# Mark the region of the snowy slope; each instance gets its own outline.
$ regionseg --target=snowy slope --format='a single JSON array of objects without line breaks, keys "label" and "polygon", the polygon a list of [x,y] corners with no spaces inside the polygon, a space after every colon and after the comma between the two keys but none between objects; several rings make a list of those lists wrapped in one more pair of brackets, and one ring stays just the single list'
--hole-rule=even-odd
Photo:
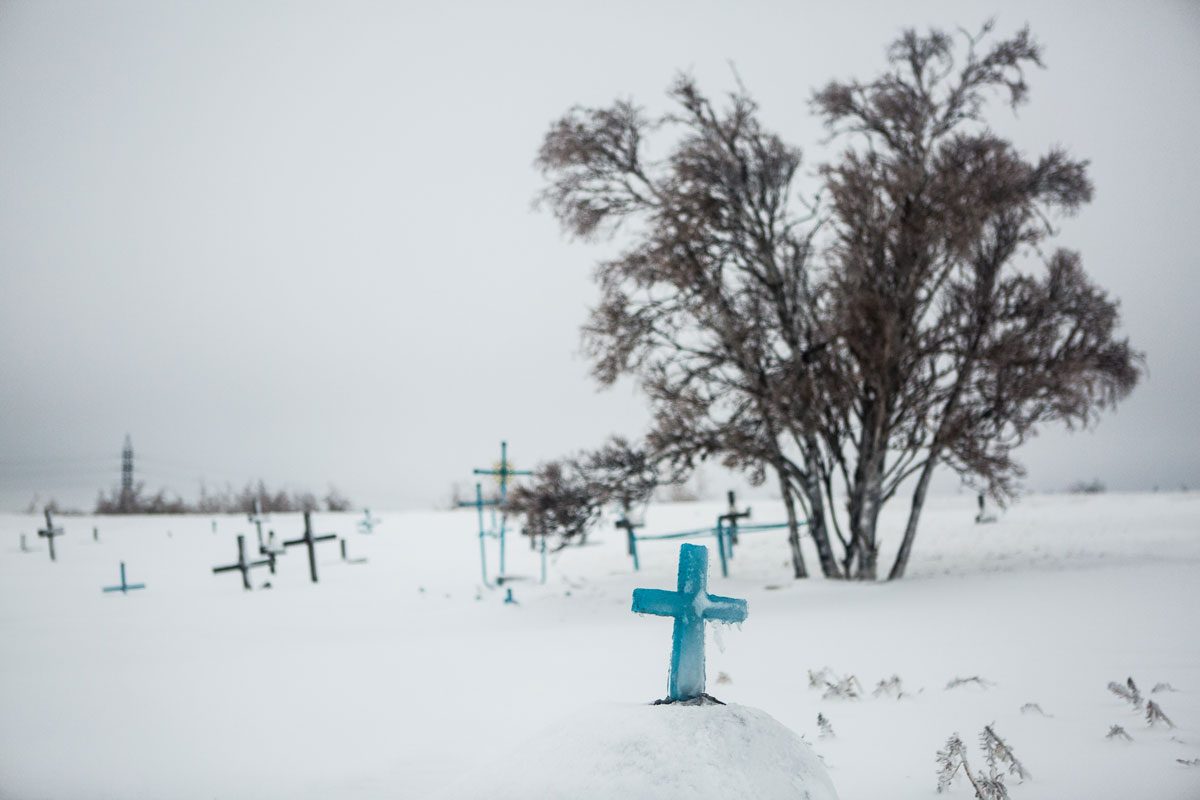
[{"label": "snowy slope", "polygon": [[[34,517],[0,516],[0,798],[373,798],[430,796],[559,726],[564,718],[598,706],[643,703],[665,695],[671,622],[629,613],[633,587],[673,587],[678,543],[644,543],[635,574],[617,531],[601,530],[593,545],[553,556],[548,584],[514,583],[515,606],[480,585],[473,512],[388,513],[374,535],[355,534],[356,515],[316,515],[316,530],[341,532],[365,565],[342,564],[335,543],[318,544],[321,584],[311,585],[304,553],[291,550],[274,577],[256,569],[255,584],[271,579],[272,589],[243,593],[237,574],[211,575],[210,568],[235,559],[234,533],[253,534],[243,518],[220,518],[214,534],[209,518],[63,518],[58,563],[50,563]],[[932,499],[906,580],[871,586],[791,580],[782,532],[746,535],[724,580],[712,560],[710,592],[748,599],[751,614],[741,629],[713,630],[708,647],[709,690],[727,702],[760,708],[809,742],[824,760],[841,799],[934,797],[936,751],[957,731],[980,761],[974,738],[991,722],[1034,776],[1010,790],[1015,798],[1200,798],[1200,768],[1177,763],[1200,757],[1200,518],[1200,494],[1187,494],[1029,497],[989,526],[973,526],[974,500],[968,496]],[[1177,729],[1148,728],[1139,714],[1104,687],[1129,676],[1172,717]],[[711,523],[719,504],[653,507],[646,530],[659,532]],[[828,666],[836,677],[854,675],[865,690],[861,699],[825,698],[807,674]],[[99,592],[117,580],[120,560],[149,589],[122,597]],[[537,577],[537,556],[519,542],[509,547],[510,571]],[[557,754],[544,744],[515,764],[532,774],[551,767]],[[877,683],[898,674],[904,697],[871,696]],[[270,524],[287,538],[300,534],[299,517],[282,515]],[[756,501],[756,521],[782,519],[780,510]],[[1133,742],[1106,740],[1112,724],[1124,725]],[[829,718],[835,737],[818,737],[817,713]],[[950,680],[973,675],[988,681],[945,689]],[[40,551],[18,552],[22,530]],[[1149,693],[1161,681],[1179,690]],[[948,796],[971,797],[961,783]],[[1021,713],[1032,702],[1045,712]]]}]

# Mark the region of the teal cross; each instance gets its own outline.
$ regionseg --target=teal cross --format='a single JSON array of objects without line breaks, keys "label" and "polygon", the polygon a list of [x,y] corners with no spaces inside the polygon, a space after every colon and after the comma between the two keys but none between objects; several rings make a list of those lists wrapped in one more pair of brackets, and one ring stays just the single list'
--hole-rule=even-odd
[{"label": "teal cross", "polygon": [[128,584],[126,578],[125,563],[120,561],[121,586],[103,587],[102,591],[105,593],[119,591],[124,594],[131,590],[144,589],[146,584]]},{"label": "teal cross", "polygon": [[505,545],[506,521],[503,515],[503,508],[506,498],[507,484],[510,476],[527,476],[532,475],[532,471],[511,469],[507,457],[507,441],[501,441],[501,458],[498,469],[474,469],[472,474],[498,476],[500,488],[499,498],[497,502],[488,504],[500,506],[502,513],[498,535],[500,548],[499,561],[499,573],[502,577],[505,573]]},{"label": "teal cross", "polygon": [[708,552],[705,546],[684,544],[680,548],[677,590],[634,589],[632,608],[633,612],[674,617],[674,622],[668,696],[673,700],[688,700],[702,696],[705,689],[705,654],[704,633],[706,620],[734,623],[745,621],[748,612],[746,600],[711,595],[707,593]]},{"label": "teal cross", "polygon": [[529,471],[511,469],[507,457],[507,441],[501,441],[501,458],[498,469],[489,470],[483,469],[474,469],[472,474],[481,475],[499,476],[500,492],[499,502],[502,506],[506,498],[506,489],[509,476],[527,476],[533,473]]}]

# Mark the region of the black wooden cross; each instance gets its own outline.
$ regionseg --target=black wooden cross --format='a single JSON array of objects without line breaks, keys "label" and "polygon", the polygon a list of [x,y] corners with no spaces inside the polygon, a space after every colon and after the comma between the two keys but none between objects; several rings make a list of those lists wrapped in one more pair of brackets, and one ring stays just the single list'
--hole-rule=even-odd
[{"label": "black wooden cross", "polygon": [[59,527],[55,527],[52,522],[50,509],[46,508],[44,512],[46,523],[46,528],[38,530],[38,536],[47,538],[49,543],[49,549],[50,557],[52,561],[56,560],[54,541],[54,537],[64,535],[63,529]]},{"label": "black wooden cross", "polygon": [[249,578],[249,570],[254,567],[268,564],[268,560],[262,560],[251,562],[246,562],[245,549],[245,536],[240,534],[237,536],[238,548],[238,561],[234,564],[213,568],[213,574],[224,572],[237,570],[241,572],[243,580],[244,589],[249,590],[252,588]]},{"label": "black wooden cross", "polygon": [[316,542],[336,539],[338,535],[331,533],[318,536],[314,536],[311,524],[311,512],[305,510],[304,515],[305,534],[301,538],[282,542],[285,547],[302,544],[307,546],[310,565],[311,582],[318,582],[317,571],[314,546]]}]

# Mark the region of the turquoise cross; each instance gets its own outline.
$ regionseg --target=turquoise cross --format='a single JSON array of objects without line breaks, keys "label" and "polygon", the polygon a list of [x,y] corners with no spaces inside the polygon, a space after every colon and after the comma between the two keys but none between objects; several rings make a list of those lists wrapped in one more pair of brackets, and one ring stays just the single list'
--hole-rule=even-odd
[{"label": "turquoise cross", "polygon": [[708,552],[705,546],[682,544],[680,550],[677,590],[634,589],[632,608],[634,612],[674,617],[673,642],[669,683],[669,697],[673,700],[689,700],[703,695],[705,688],[705,649],[704,636],[706,620],[734,623],[745,621],[748,612],[746,600],[711,595],[707,593]]},{"label": "turquoise cross", "polygon": [[144,589],[146,584],[128,584],[126,578],[125,562],[120,562],[121,586],[103,587],[102,590],[104,593],[120,591],[124,594],[132,590]]}]

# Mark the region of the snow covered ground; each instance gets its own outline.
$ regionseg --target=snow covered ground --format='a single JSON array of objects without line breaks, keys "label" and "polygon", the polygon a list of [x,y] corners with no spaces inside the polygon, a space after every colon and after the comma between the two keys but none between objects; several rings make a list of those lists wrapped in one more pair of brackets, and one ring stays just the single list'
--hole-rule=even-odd
[{"label": "snow covered ground", "polygon": [[[302,549],[283,556],[276,576],[255,569],[255,586],[270,579],[271,589],[243,592],[238,574],[209,571],[236,559],[235,533],[254,534],[243,518],[184,518],[62,518],[57,563],[49,562],[38,518],[0,514],[0,798],[397,798],[466,795],[454,787],[486,785],[497,758],[558,780],[565,766],[547,730],[665,696],[671,622],[629,613],[634,587],[674,588],[678,542],[643,542],[640,572],[634,573],[620,532],[602,528],[591,545],[552,555],[547,585],[537,585],[538,559],[522,542],[509,543],[510,571],[535,579],[512,584],[517,605],[480,586],[475,514],[469,511],[384,514],[374,535],[355,533],[356,514],[317,514],[316,529],[346,535],[351,557],[368,557],[368,564],[341,564],[335,542],[318,544],[321,583],[313,586]],[[973,767],[982,762],[975,738],[991,722],[1034,777],[1009,789],[1016,800],[1059,798],[1200,798],[1200,767],[1181,764],[1200,755],[1200,494],[1029,496],[991,525],[974,526],[975,500],[967,495],[931,499],[907,579],[873,586],[791,578],[784,532],[746,534],[725,580],[712,558],[710,592],[749,599],[749,619],[739,628],[711,629],[708,651],[709,691],[725,701],[761,709],[806,739],[823,759],[842,800],[935,797],[935,754],[956,731],[967,743]],[[648,515],[648,533],[710,524],[721,507],[716,503],[655,506]],[[1131,676],[1178,727],[1153,727],[1105,686]],[[831,679],[853,675],[864,690],[860,699],[825,698],[807,674],[828,667]],[[145,591],[106,595],[122,560]],[[298,515],[276,515],[268,524],[287,539],[302,532]],[[876,685],[899,675],[903,697],[872,695]],[[780,509],[755,501],[755,522],[783,519]],[[1123,725],[1133,741],[1105,739],[1114,724]],[[835,736],[819,736],[817,713],[827,717]],[[970,788],[960,781],[947,796],[970,798]],[[975,676],[985,680],[946,689],[951,680]],[[19,552],[21,531],[38,552]],[[1159,682],[1178,690],[1150,693]]]}]

